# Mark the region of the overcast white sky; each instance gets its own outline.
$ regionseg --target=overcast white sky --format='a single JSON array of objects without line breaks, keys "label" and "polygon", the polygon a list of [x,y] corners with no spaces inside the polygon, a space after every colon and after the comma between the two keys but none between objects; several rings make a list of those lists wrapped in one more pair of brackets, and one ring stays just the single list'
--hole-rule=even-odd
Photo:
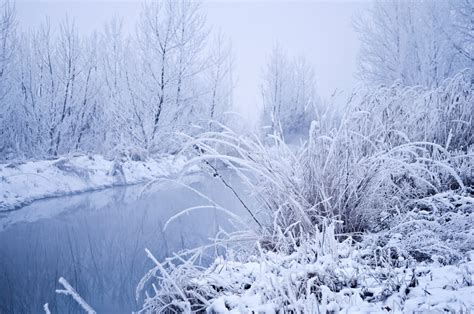
[{"label": "overcast white sky", "polygon": [[[352,17],[369,7],[370,1],[245,1],[205,0],[203,6],[208,18],[208,24],[216,28],[221,28],[224,33],[231,38],[236,57],[235,73],[237,80],[235,94],[236,102],[250,117],[255,116],[260,100],[259,88],[261,77],[261,70],[272,47],[278,41],[290,55],[303,55],[314,64],[318,81],[318,92],[324,99],[330,96],[336,88],[347,91],[353,88],[356,83],[354,76],[359,43],[358,38],[352,27]],[[60,22],[67,14],[70,18],[74,18],[79,29],[85,32],[89,32],[95,29],[101,29],[104,22],[115,16],[123,17],[127,28],[133,29],[141,6],[140,0],[38,0],[17,0],[18,20],[22,28],[35,28],[48,16],[52,24]]]}]

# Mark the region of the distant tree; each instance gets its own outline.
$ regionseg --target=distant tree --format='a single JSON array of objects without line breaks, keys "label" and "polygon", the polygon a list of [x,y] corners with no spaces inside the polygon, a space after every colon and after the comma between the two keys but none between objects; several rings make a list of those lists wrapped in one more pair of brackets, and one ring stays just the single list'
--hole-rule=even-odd
[{"label": "distant tree", "polygon": [[315,118],[317,102],[316,91],[315,93],[316,83],[314,71],[311,65],[302,57],[291,60],[287,57],[286,53],[277,44],[271,53],[267,64],[263,72],[263,81],[261,89],[263,100],[263,111],[262,122],[264,126],[269,126],[271,131],[282,132],[284,136],[289,136],[299,134],[306,134],[309,128],[310,122]]},{"label": "distant tree", "polygon": [[457,0],[452,2],[453,12],[453,25],[456,30],[455,34],[446,34],[452,41],[452,43],[456,50],[468,60],[471,64],[471,68],[474,68],[474,0]]},{"label": "distant tree", "polygon": [[233,79],[232,72],[234,59],[231,42],[219,31],[214,37],[209,50],[208,63],[206,74],[207,80],[208,97],[204,100],[209,103],[209,113],[208,118],[211,120],[215,120],[224,123],[228,121],[224,115],[226,111],[230,111],[233,105],[233,101],[232,97],[233,93]]},{"label": "distant tree", "polygon": [[[461,70],[472,65],[466,43],[472,42],[472,29],[470,34],[463,34],[463,29],[472,27],[472,9],[470,14],[464,9],[472,5],[471,0],[435,1],[376,1],[373,5],[369,17],[365,16],[356,21],[356,28],[359,33],[362,42],[359,60],[359,77],[369,84],[380,84],[389,85],[398,80],[404,85],[421,85],[429,87],[437,87],[445,78],[453,76]],[[462,22],[457,16],[471,16]],[[471,23],[470,27],[465,23]],[[462,6],[463,1],[467,4]]]}]

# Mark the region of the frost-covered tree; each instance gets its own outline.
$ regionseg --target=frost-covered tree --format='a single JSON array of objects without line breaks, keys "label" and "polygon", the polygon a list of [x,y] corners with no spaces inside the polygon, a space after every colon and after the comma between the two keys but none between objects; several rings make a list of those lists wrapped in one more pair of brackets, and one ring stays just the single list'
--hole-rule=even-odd
[{"label": "frost-covered tree", "polygon": [[78,101],[76,105],[75,118],[72,123],[71,136],[72,141],[68,152],[84,150],[88,152],[93,151],[100,151],[100,144],[105,139],[104,118],[104,102],[101,96],[103,85],[100,76],[98,65],[98,37],[95,32],[92,36],[83,40],[83,47],[84,53],[80,61],[82,73],[78,76],[83,80],[80,81],[79,90]]},{"label": "frost-covered tree", "polygon": [[[362,42],[359,61],[359,77],[370,84],[380,84],[389,85],[398,80],[404,85],[421,85],[429,87],[437,87],[445,79],[472,65],[468,51],[468,42],[472,42],[472,17],[472,10],[464,9],[472,4],[469,0],[441,1],[375,1],[368,17],[363,15],[355,24]],[[465,34],[465,28],[471,28],[471,34]],[[464,21],[458,18],[459,14],[468,18]]]},{"label": "frost-covered tree", "polygon": [[100,41],[101,45],[100,61],[100,70],[104,84],[103,95],[105,117],[107,145],[111,148],[127,146],[131,146],[135,149],[144,148],[146,137],[142,124],[143,115],[140,104],[136,101],[138,98],[135,94],[135,80],[132,76],[133,67],[137,62],[136,55],[132,53],[132,39],[124,34],[123,25],[123,21],[118,19],[114,19],[105,25]]},{"label": "frost-covered tree", "polygon": [[206,74],[208,94],[205,100],[209,108],[209,113],[208,118],[211,120],[215,120],[221,122],[227,122],[229,118],[225,117],[225,113],[231,110],[233,103],[232,95],[233,89],[233,80],[232,71],[234,62],[232,48],[230,41],[219,31],[214,37],[209,50],[208,65]]},{"label": "frost-covered tree", "polygon": [[43,72],[49,71],[47,96],[50,100],[45,109],[49,116],[45,119],[49,144],[48,145],[48,154],[53,155],[78,150],[80,146],[86,131],[91,130],[93,119],[97,118],[97,102],[93,97],[98,94],[97,90],[100,86],[97,80],[97,73],[96,38],[87,40],[80,37],[74,23],[66,20],[60,25],[58,37],[52,37],[49,27],[41,32],[38,43],[45,42],[44,46],[37,61],[41,70],[37,79],[40,81],[47,75]]},{"label": "frost-covered tree", "polygon": [[14,117],[11,110],[13,110],[11,100],[13,96],[12,90],[14,70],[14,55],[16,40],[16,18],[14,6],[8,1],[2,1],[0,8],[0,154],[6,154],[12,150],[11,144],[13,143],[8,140],[14,135],[9,127],[7,122]]},{"label": "frost-covered tree", "polygon": [[[204,17],[201,12],[199,2],[185,0],[181,1],[159,0],[145,4],[140,19],[137,36],[139,59],[135,73],[136,78],[140,78],[134,92],[135,101],[141,104],[142,118],[145,148],[153,150],[163,148],[163,141],[169,137],[170,132],[181,129],[192,121],[187,120],[191,113],[200,113],[194,107],[199,101],[198,78],[203,71],[202,52],[207,35]],[[150,117],[152,121],[147,121]]]},{"label": "frost-covered tree", "polygon": [[55,155],[83,150],[88,151],[94,150],[102,132],[100,120],[102,113],[98,99],[101,85],[98,79],[97,64],[96,37],[84,38],[80,37],[74,24],[66,20],[59,28],[57,35],[53,32],[48,22],[44,23],[36,32],[23,34],[17,54],[17,66],[13,89],[15,96],[11,101],[14,106],[12,117],[7,123],[14,136],[9,139],[11,143],[16,143],[16,150],[27,156]]},{"label": "frost-covered tree", "polygon": [[281,110],[282,104],[288,99],[286,87],[289,85],[290,78],[289,77],[289,62],[285,52],[284,52],[280,46],[274,46],[263,74],[264,80],[261,88],[264,107],[262,120],[265,125],[271,126],[272,130],[276,129],[279,118],[281,118]]},{"label": "frost-covered tree", "polygon": [[452,2],[454,20],[453,24],[456,31],[454,34],[448,34],[448,36],[452,41],[452,43],[456,50],[468,60],[471,64],[471,68],[474,68],[474,0],[458,0]]},{"label": "frost-covered tree", "polygon": [[317,102],[316,94],[315,90],[316,84],[314,71],[311,65],[302,57],[290,60],[280,46],[275,46],[264,69],[263,76],[263,83],[261,88],[263,100],[263,115],[262,119],[263,125],[271,127],[271,132],[275,131],[279,132],[282,131],[285,137],[298,134],[303,134],[307,133],[310,123],[315,117]]},{"label": "frost-covered tree", "polygon": [[16,41],[16,20],[15,9],[9,0],[1,4],[0,8],[1,12],[0,19],[0,89],[0,99],[4,98],[8,92],[9,86],[8,77],[9,73],[12,69],[13,54]]}]

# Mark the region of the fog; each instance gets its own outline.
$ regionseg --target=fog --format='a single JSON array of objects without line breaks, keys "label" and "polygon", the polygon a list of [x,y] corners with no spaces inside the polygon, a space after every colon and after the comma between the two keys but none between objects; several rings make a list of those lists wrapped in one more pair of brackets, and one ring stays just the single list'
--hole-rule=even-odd
[{"label": "fog", "polygon": [[[261,95],[260,91],[262,71],[268,56],[276,43],[280,44],[289,55],[303,56],[314,65],[317,82],[317,92],[322,99],[328,99],[336,91],[346,94],[356,86],[355,74],[359,42],[358,36],[353,27],[353,18],[370,7],[370,1],[220,1],[204,0],[203,7],[208,19],[207,26],[220,30],[231,39],[235,57],[234,73],[235,81],[234,98],[236,109],[255,123],[261,108]],[[37,1],[19,0],[17,4],[19,24],[26,29],[34,29],[49,18],[52,26],[58,25],[66,16],[75,21],[80,31],[89,33],[103,28],[103,24],[114,17],[123,18],[126,30],[134,33],[142,2],[138,0],[131,1],[113,0],[100,1],[88,0],[43,0]]]}]

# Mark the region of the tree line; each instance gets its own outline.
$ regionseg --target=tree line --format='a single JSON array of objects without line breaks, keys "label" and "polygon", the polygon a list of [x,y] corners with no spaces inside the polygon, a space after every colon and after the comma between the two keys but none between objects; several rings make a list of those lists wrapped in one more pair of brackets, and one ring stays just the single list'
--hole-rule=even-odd
[{"label": "tree line", "polygon": [[194,127],[206,128],[205,121],[212,119],[221,121],[232,104],[232,54],[230,42],[220,33],[214,32],[207,25],[199,3],[191,0],[166,0],[148,2],[144,4],[134,33],[126,33],[121,19],[114,19],[105,25],[102,31],[87,35],[80,34],[74,21],[66,19],[57,27],[52,27],[48,20],[32,32],[21,32],[18,28],[13,4],[8,1],[3,3],[0,25],[1,54],[0,88],[1,92],[0,129],[0,154],[3,158],[53,156],[75,152],[99,152],[130,148],[155,153],[169,152],[175,150],[180,139],[172,135],[182,131],[192,132]]}]

